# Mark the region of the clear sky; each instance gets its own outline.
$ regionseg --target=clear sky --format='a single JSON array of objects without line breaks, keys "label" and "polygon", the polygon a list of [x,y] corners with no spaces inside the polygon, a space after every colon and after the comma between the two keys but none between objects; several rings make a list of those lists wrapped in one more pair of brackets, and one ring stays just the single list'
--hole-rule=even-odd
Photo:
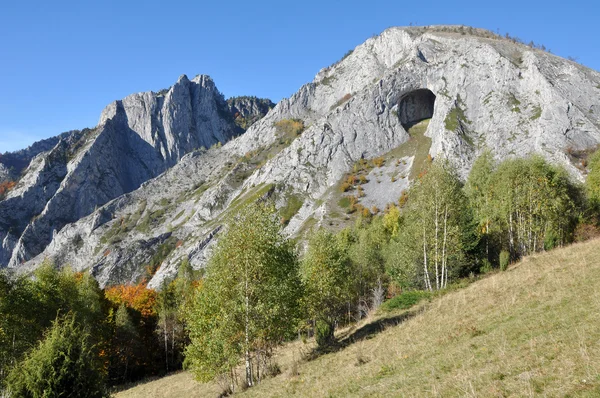
[{"label": "clear sky", "polygon": [[347,51],[390,26],[445,24],[461,24],[490,29],[543,44],[557,55],[574,57],[585,65],[600,71],[600,7],[597,0],[572,0],[567,2],[551,0],[404,1],[400,0],[339,1],[313,0],[291,1],[204,1],[144,0],[96,1],[88,0],[18,1],[0,0],[0,153],[25,147],[34,141],[69,130],[95,126],[104,106],[131,93],[166,88],[172,85],[182,73],[191,77],[200,74],[210,74],[225,96],[252,95],[271,98],[275,102],[294,93],[302,84],[309,82],[320,69],[336,61]]}]

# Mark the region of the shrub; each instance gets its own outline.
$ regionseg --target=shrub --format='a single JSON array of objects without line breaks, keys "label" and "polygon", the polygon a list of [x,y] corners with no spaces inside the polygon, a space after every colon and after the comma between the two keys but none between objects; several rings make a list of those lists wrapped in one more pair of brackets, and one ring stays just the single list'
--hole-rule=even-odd
[{"label": "shrub", "polygon": [[508,267],[510,260],[510,255],[508,251],[504,250],[503,249],[500,253],[499,258],[500,269],[503,271],[505,271]]},{"label": "shrub", "polygon": [[378,157],[374,159],[373,160],[373,164],[377,167],[382,167],[385,163],[385,159],[382,157]]},{"label": "shrub", "polygon": [[492,269],[492,265],[489,260],[485,259],[482,261],[482,265],[480,268],[480,273],[483,274],[489,273]]},{"label": "shrub", "polygon": [[7,380],[7,386],[10,396],[21,397],[108,397],[102,366],[95,348],[90,342],[90,335],[76,324],[74,314],[69,314],[61,320],[56,320],[43,341],[27,355],[26,359],[12,369]]},{"label": "shrub", "polygon": [[364,192],[363,188],[360,186],[358,186],[357,192],[358,190],[357,195],[359,197],[363,197],[367,195]]},{"label": "shrub", "polygon": [[560,238],[556,232],[551,230],[545,235],[544,240],[544,250],[550,250],[556,247],[560,244]]},{"label": "shrub", "polygon": [[13,189],[16,184],[16,182],[12,181],[6,181],[1,183],[0,184],[0,199],[4,197],[9,191]]},{"label": "shrub", "polygon": [[408,309],[425,299],[429,299],[432,294],[426,291],[415,290],[413,291],[408,291],[396,296],[382,304],[381,308],[385,311]]},{"label": "shrub", "polygon": [[315,327],[315,337],[318,347],[327,347],[332,345],[335,340],[334,335],[334,327],[329,323],[321,320],[317,320]]},{"label": "shrub", "polygon": [[351,99],[352,98],[352,94],[346,93],[343,97],[330,107],[330,110],[332,110],[340,106]]},{"label": "shrub", "polygon": [[279,133],[285,134],[286,136],[295,137],[299,136],[305,129],[304,122],[299,119],[284,119],[279,121],[274,124]]}]

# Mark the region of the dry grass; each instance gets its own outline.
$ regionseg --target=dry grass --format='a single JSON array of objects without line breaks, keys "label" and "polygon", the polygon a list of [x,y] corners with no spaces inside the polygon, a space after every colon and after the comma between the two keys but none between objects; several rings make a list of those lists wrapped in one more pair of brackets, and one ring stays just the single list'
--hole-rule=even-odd
[{"label": "dry grass", "polygon": [[[491,397],[526,396],[600,396],[600,239],[527,258],[504,272],[492,275],[463,289],[444,295],[428,304],[416,315],[397,326],[392,326],[336,352],[298,363],[300,352],[307,349],[301,342],[295,342],[282,349],[277,360],[283,371],[282,375],[266,380],[259,386],[248,390],[241,395],[261,397],[289,396],[332,397],[360,396]],[[193,396],[175,386],[182,378],[188,377],[183,373],[129,390],[118,397],[214,396],[214,386],[197,384]],[[148,385],[165,385],[150,391]],[[290,369],[297,367],[297,375],[290,375]],[[163,395],[150,395],[159,388]]]}]

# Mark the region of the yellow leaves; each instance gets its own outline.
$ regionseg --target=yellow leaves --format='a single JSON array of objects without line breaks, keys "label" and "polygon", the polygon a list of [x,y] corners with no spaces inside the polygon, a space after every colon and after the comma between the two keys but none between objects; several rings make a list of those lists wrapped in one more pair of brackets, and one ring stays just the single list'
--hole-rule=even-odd
[{"label": "yellow leaves", "polygon": [[277,129],[279,131],[285,134],[293,137],[298,136],[304,131],[305,127],[303,121],[299,119],[284,119],[275,123],[274,125]]}]

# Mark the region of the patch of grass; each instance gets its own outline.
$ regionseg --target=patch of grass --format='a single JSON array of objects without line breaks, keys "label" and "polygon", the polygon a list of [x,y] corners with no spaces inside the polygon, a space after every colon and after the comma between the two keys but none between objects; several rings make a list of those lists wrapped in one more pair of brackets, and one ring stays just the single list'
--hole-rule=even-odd
[{"label": "patch of grass", "polygon": [[519,106],[521,105],[521,101],[519,101],[513,93],[510,93],[509,96],[508,101],[510,108],[511,106],[511,111],[518,113],[521,111]]},{"label": "patch of grass", "polygon": [[459,95],[456,100],[455,105],[450,111],[447,115],[444,122],[447,130],[452,131],[456,131],[460,125],[470,124],[471,123],[466,117],[464,108],[466,106]]},{"label": "patch of grass", "polygon": [[174,218],[174,220],[176,220],[180,218],[185,212],[185,208],[184,210],[181,210]]},{"label": "patch of grass", "polygon": [[166,198],[162,198],[159,202],[159,204],[160,206],[165,207],[169,205],[170,203],[169,199]]},{"label": "patch of grass", "polygon": [[533,121],[536,120],[540,118],[542,113],[542,109],[540,105],[538,105],[534,107],[532,116],[529,119]]},{"label": "patch of grass", "polygon": [[492,89],[483,99],[483,102],[486,106],[491,100],[494,92]]},{"label": "patch of grass", "polygon": [[340,198],[338,202],[338,206],[341,208],[349,208],[350,206],[350,197],[346,196],[344,196]]},{"label": "patch of grass", "polygon": [[150,211],[146,212],[144,216],[134,229],[142,233],[147,234],[151,231],[151,229],[156,227],[162,224],[165,219],[166,213],[166,208],[162,208],[150,212]]},{"label": "patch of grass", "polygon": [[396,296],[391,299],[384,302],[381,306],[381,310],[385,311],[402,310],[408,309],[412,307],[420,302],[431,298],[432,294],[427,291],[417,291],[410,291],[404,292]]},{"label": "patch of grass", "polygon": [[287,195],[286,205],[280,209],[279,212],[281,218],[281,222],[283,225],[287,225],[291,219],[300,209],[304,203],[303,199],[299,196],[294,194],[289,194],[291,195]]},{"label": "patch of grass", "polygon": [[391,159],[399,159],[414,156],[414,160],[411,169],[409,177],[413,181],[427,165],[429,161],[429,152],[431,145],[431,138],[425,136],[430,120],[431,119],[426,119],[409,128],[408,133],[410,137],[408,141],[386,154],[384,158]]},{"label": "patch of grass", "polygon": [[273,184],[261,184],[245,192],[240,193],[229,205],[225,211],[216,219],[212,220],[209,224],[217,224],[226,221],[232,216],[236,214],[245,207],[257,201],[273,192],[275,185]]},{"label": "patch of grass", "polygon": [[160,245],[158,247],[151,258],[146,268],[146,272],[148,277],[152,277],[160,267],[163,262],[176,248],[177,240],[174,236],[170,236]]},{"label": "patch of grass", "polygon": [[327,76],[320,81],[319,83],[324,85],[331,86],[331,83],[336,80],[336,77],[333,75],[329,75],[331,76]]}]

